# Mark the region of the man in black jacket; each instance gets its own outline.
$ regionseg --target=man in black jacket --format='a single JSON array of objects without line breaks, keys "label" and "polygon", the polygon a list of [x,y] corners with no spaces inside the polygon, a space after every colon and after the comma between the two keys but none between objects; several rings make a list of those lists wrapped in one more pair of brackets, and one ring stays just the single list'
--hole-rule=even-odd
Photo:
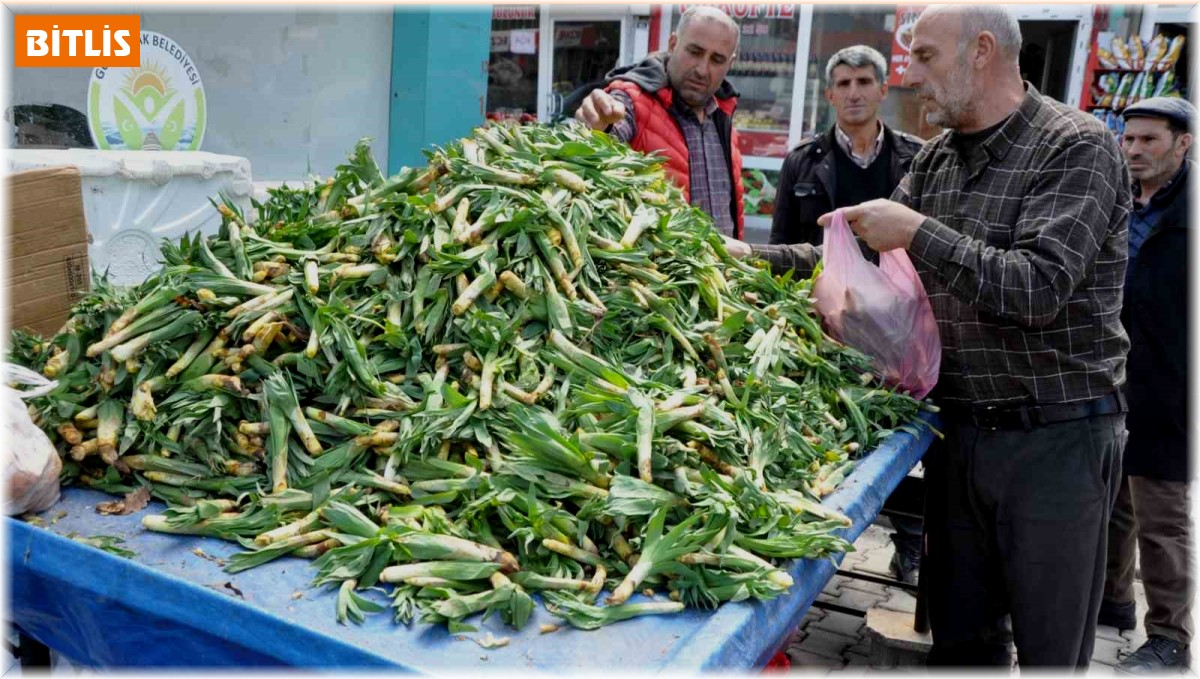
[{"label": "man in black jacket", "polygon": [[787,156],[781,172],[770,238],[770,244],[823,243],[823,229],[817,223],[818,217],[837,208],[855,205],[876,198],[888,198],[908,169],[912,159],[924,143],[920,138],[888,128],[878,117],[878,109],[887,94],[887,63],[881,53],[867,46],[855,45],[838,51],[828,60],[825,71],[826,87],[825,96],[836,111],[836,124],[827,132],[801,144]]},{"label": "man in black jacket", "polygon": [[[878,118],[878,109],[887,94],[887,63],[881,53],[866,45],[856,45],[837,51],[827,63],[825,96],[836,112],[836,124],[826,133],[801,144],[788,155],[782,168],[769,243],[773,244],[822,243],[824,229],[816,223],[818,217],[835,209],[890,196],[910,166],[912,159],[923,144],[920,138],[890,129]],[[920,519],[892,516],[895,551],[890,567],[893,577],[915,585],[919,568],[922,540],[922,527]],[[877,254],[863,246],[864,255],[877,262]]]},{"label": "man in black jacket", "polygon": [[1129,221],[1129,261],[1121,319],[1131,339],[1127,376],[1129,438],[1123,465],[1124,474],[1110,522],[1105,594],[1098,622],[1129,630],[1136,626],[1134,583],[1135,545],[1140,552],[1141,575],[1148,605],[1144,624],[1149,641],[1119,664],[1120,673],[1139,674],[1187,666],[1192,633],[1193,565],[1192,529],[1189,514],[1192,471],[1188,456],[1187,385],[1188,363],[1188,185],[1191,163],[1187,158],[1194,107],[1185,99],[1155,97],[1126,108],[1122,146],[1134,184],[1135,205]]}]

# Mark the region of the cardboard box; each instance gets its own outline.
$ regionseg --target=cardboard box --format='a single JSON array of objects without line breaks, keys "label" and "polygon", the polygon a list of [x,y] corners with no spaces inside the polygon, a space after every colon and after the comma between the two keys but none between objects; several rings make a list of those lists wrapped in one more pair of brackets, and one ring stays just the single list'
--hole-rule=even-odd
[{"label": "cardboard box", "polygon": [[9,327],[25,329],[48,337],[59,330],[68,317],[70,309],[89,288],[88,232],[82,197],[80,171],[73,166],[31,170],[10,175],[4,179],[9,201],[8,229],[5,234],[8,256],[8,274],[4,290],[9,311]]},{"label": "cardboard box", "polygon": [[90,271],[106,272],[110,284],[121,287],[138,285],[161,269],[161,242],[165,239],[176,243],[186,234],[214,235],[220,230],[221,215],[209,202],[225,194],[246,214],[251,213],[251,183],[250,162],[246,158],[193,151],[126,151],[75,148],[63,150],[12,149],[5,153],[2,162],[9,173],[68,166],[79,168],[83,207],[88,233],[88,254]]}]

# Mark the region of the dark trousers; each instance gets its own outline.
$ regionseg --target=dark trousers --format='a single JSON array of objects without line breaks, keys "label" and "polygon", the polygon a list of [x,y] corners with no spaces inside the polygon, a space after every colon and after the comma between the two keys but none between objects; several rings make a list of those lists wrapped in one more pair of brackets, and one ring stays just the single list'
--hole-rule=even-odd
[{"label": "dark trousers", "polygon": [[983,431],[969,424],[946,422],[944,445],[926,455],[926,516],[927,547],[921,579],[929,578],[929,607],[933,646],[927,662],[931,665],[1010,665],[1009,642],[1015,641],[1021,666],[1089,666],[1105,572],[1107,522],[1118,486],[1125,435],[1124,413],[1059,423],[1028,430]]},{"label": "dark trousers", "polygon": [[1190,516],[1190,483],[1158,480],[1146,477],[1127,476],[1122,481],[1108,530],[1108,559],[1104,598],[1118,604],[1134,602],[1135,554],[1140,550],[1141,572],[1148,608],[1144,621],[1147,635],[1162,636],[1183,644],[1190,644],[1194,632],[1191,611],[1194,594],[1192,532]]},{"label": "dark trousers", "polygon": [[919,518],[904,516],[891,516],[889,518],[895,531],[892,535],[893,540],[898,543],[904,541],[913,541],[919,545],[923,535],[923,520]]}]

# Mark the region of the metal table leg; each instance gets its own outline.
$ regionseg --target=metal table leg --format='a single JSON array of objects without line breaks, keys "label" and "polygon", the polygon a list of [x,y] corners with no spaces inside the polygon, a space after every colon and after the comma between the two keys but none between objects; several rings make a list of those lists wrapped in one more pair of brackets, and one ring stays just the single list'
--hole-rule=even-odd
[{"label": "metal table leg", "polygon": [[48,647],[27,634],[17,626],[18,644],[14,654],[20,661],[22,668],[36,669],[49,669],[51,664],[50,651]]}]

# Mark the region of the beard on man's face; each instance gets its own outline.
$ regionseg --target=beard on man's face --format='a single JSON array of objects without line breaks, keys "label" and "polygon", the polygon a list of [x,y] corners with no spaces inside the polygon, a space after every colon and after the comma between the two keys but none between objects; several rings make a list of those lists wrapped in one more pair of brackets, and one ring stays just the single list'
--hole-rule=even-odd
[{"label": "beard on man's face", "polygon": [[715,87],[710,91],[708,85],[697,82],[685,73],[670,74],[671,82],[679,97],[688,105],[694,107],[703,105],[715,93]]},{"label": "beard on man's face", "polygon": [[937,108],[926,113],[926,120],[929,124],[951,129],[958,129],[964,126],[974,111],[974,104],[972,97],[974,78],[969,68],[961,68],[947,78],[946,86],[937,86],[927,82],[919,89],[919,96],[933,103]]}]

